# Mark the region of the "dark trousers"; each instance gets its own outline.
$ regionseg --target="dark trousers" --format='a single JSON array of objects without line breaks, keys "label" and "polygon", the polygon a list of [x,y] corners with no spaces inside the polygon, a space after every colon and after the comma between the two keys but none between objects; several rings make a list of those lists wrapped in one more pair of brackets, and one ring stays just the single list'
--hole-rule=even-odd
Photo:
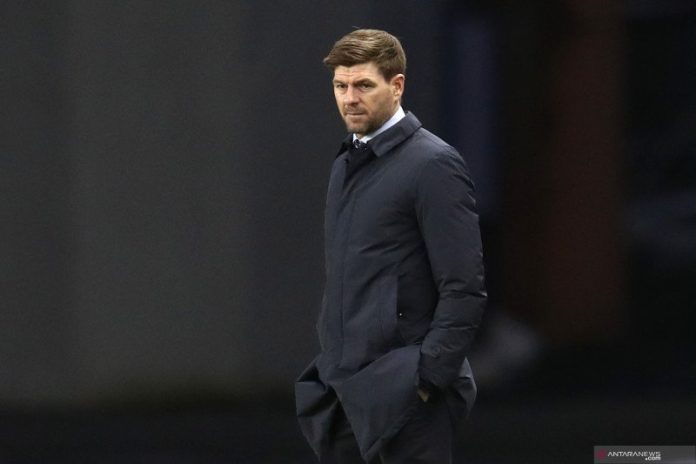
[{"label": "dark trousers", "polygon": [[[378,456],[367,464],[452,464],[453,426],[445,401],[441,398],[433,403],[421,403],[412,417],[397,434],[383,447]],[[328,447],[322,454],[319,464],[359,464],[365,462],[361,456],[352,430],[342,408],[337,415],[330,432],[331,439]]]}]

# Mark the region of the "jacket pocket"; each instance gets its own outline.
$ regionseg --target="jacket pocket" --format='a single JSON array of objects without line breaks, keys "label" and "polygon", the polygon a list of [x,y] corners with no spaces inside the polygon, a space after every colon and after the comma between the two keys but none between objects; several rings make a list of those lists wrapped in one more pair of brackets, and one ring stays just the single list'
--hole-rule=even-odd
[{"label": "jacket pocket", "polygon": [[353,310],[349,316],[344,318],[343,333],[344,335],[340,367],[344,369],[359,369],[400,345],[398,341],[396,317],[396,277],[388,276],[383,276],[369,288],[363,301],[352,306]]},{"label": "jacket pocket", "polygon": [[398,310],[398,278],[395,276],[389,276],[385,278],[381,294],[380,317],[380,322],[382,333],[382,337],[387,347],[389,348],[403,345],[403,341],[399,330],[398,321],[399,317]]}]

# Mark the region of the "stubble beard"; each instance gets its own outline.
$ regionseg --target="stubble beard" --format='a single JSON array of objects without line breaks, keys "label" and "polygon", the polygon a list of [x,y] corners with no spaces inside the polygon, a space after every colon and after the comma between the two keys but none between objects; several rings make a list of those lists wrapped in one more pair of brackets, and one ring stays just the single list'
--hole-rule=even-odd
[{"label": "stubble beard", "polygon": [[378,121],[371,119],[369,119],[362,123],[352,123],[348,121],[348,117],[344,115],[344,121],[346,125],[346,129],[348,133],[352,133],[361,136],[372,133],[381,127],[390,117],[382,118]]}]

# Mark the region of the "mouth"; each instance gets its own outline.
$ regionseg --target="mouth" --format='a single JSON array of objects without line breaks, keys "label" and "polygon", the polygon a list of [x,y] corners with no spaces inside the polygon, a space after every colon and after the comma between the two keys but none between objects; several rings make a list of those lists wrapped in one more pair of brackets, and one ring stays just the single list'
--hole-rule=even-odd
[{"label": "mouth", "polygon": [[349,116],[355,116],[362,115],[365,113],[365,109],[361,108],[360,106],[354,105],[347,105],[343,106],[343,111],[344,115]]}]

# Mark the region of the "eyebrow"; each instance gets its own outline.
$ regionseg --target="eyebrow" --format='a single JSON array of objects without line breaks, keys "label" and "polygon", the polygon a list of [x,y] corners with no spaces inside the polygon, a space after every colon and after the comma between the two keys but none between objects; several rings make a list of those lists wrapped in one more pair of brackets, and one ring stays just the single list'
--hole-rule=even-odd
[{"label": "eyebrow", "polygon": [[[353,85],[369,84],[374,85],[375,81],[369,78],[365,77],[358,80],[353,83]],[[345,84],[346,80],[335,78],[331,81],[334,83],[340,83]]]}]

